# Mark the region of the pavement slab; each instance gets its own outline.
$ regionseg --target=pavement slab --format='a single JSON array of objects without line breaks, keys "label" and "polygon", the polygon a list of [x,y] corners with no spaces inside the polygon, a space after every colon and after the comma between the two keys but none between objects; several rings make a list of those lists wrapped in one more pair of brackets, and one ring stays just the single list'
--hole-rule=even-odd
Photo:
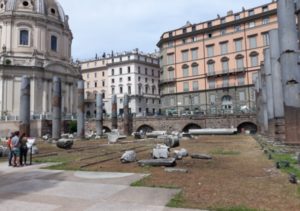
[{"label": "pavement slab", "polygon": [[83,210],[90,211],[99,211],[103,210],[112,211],[116,210],[129,211],[141,210],[146,211],[188,211],[188,209],[176,209],[164,207],[172,197],[180,191],[175,189],[148,188],[144,187],[131,187],[130,184],[146,176],[145,174],[123,173],[101,172],[85,172],[39,169],[51,165],[49,164],[37,164],[18,168],[8,167],[6,163],[0,163],[0,211],[30,210],[39,211],[55,211],[66,210],[79,211]]}]

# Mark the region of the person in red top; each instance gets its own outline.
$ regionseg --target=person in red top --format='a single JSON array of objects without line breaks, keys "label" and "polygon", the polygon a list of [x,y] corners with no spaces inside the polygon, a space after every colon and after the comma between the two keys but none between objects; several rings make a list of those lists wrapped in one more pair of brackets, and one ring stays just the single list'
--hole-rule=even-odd
[{"label": "person in red top", "polygon": [[12,141],[11,143],[12,140],[12,136],[13,138],[14,134],[13,132],[9,138],[8,138],[7,142],[7,146],[9,150],[8,159],[8,165],[11,166],[12,166],[12,160],[13,156],[12,147]]}]

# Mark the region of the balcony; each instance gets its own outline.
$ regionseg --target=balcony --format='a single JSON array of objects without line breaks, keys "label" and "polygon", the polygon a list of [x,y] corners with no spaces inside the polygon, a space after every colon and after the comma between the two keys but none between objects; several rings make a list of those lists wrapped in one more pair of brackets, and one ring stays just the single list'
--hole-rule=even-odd
[{"label": "balcony", "polygon": [[209,72],[207,73],[207,77],[216,77],[226,75],[241,73],[245,73],[246,69],[244,68],[235,68],[237,69],[232,69],[219,71]]},{"label": "balcony", "polygon": [[164,84],[175,83],[176,81],[176,79],[174,78],[170,78],[168,79],[161,79],[160,81],[160,85]]}]

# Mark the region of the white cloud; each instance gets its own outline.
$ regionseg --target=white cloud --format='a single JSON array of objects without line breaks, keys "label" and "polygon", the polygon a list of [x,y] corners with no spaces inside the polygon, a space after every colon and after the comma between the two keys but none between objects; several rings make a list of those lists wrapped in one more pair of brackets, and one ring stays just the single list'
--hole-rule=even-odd
[{"label": "white cloud", "polygon": [[82,59],[87,58],[92,58],[97,53],[115,51],[120,51],[131,50],[137,47],[146,52],[153,52],[160,37],[163,32],[183,26],[188,20],[193,23],[197,23],[211,19],[216,18],[217,14],[225,15],[228,10],[240,11],[242,7],[249,8],[270,2],[270,0],[180,0],[88,0],[74,3],[74,0],[59,0],[64,8],[66,14],[70,16],[70,25],[74,35],[73,46],[73,57]]}]

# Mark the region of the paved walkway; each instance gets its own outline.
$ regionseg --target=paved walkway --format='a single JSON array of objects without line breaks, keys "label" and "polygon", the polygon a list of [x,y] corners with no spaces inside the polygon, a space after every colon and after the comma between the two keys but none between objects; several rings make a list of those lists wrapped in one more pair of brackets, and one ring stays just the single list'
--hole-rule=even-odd
[{"label": "paved walkway", "polygon": [[70,210],[75,211],[79,210],[94,211],[149,211],[169,211],[173,210],[182,211],[189,211],[186,209],[173,209],[164,207],[168,202],[179,190],[167,189],[136,187],[130,187],[131,183],[142,178],[147,175],[140,174],[118,173],[108,173],[61,171],[44,170],[39,168],[47,166],[45,164],[41,165],[36,165],[18,168],[7,167],[6,163],[0,163],[0,211],[13,211],[18,210],[27,211],[47,211]]}]

